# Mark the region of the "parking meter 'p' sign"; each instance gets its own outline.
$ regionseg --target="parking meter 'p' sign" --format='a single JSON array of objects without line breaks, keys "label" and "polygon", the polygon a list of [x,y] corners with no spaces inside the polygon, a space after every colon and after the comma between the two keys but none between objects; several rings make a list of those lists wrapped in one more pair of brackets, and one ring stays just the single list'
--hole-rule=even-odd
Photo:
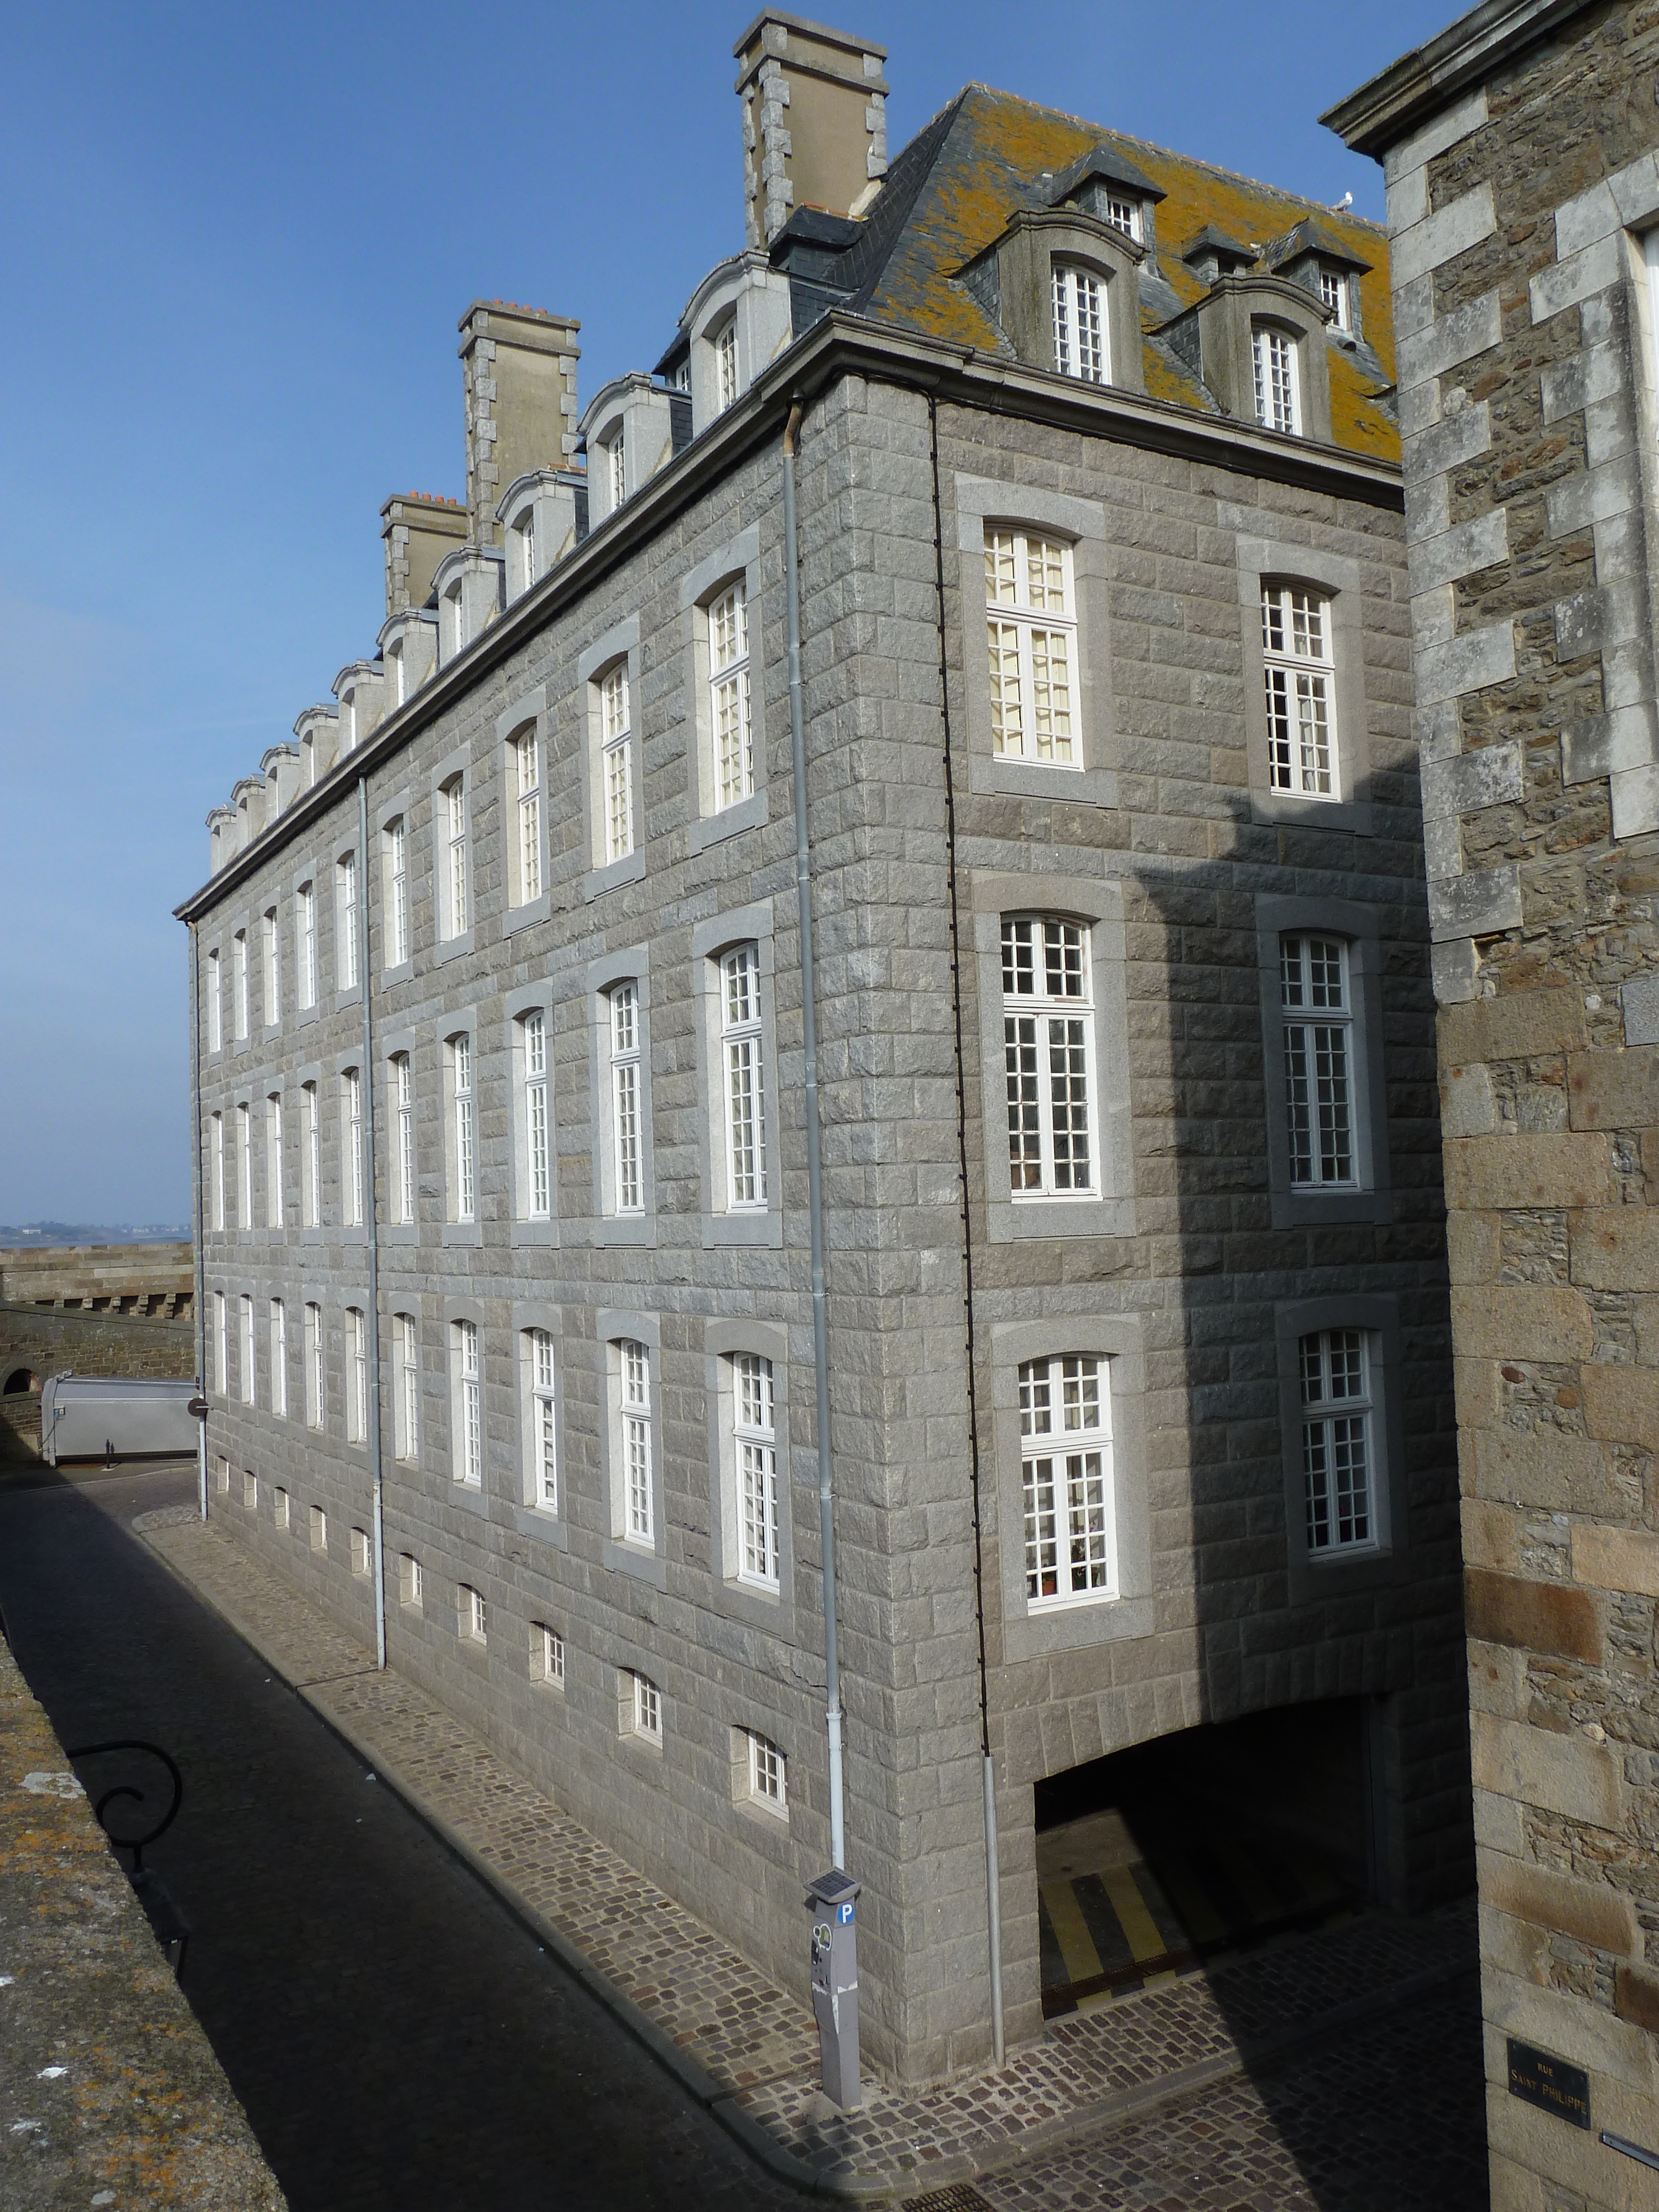
[{"label": "parking meter 'p' sign", "polygon": [[811,1979],[813,2006],[820,2036],[822,2086],[825,2094],[842,2110],[855,2110],[860,2103],[855,1905],[860,1887],[839,1869],[832,1869],[811,1883],[805,1902],[812,1913]]}]

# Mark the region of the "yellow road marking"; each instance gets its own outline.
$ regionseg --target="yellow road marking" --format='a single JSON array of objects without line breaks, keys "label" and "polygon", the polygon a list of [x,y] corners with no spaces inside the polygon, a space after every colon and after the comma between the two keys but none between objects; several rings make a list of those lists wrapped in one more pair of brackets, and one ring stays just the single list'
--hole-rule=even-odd
[{"label": "yellow road marking", "polygon": [[1160,1955],[1167,1950],[1167,1943],[1147,1908],[1127,1865],[1102,1870],[1099,1877],[1138,1962]]},{"label": "yellow road marking", "polygon": [[1061,1880],[1042,1886],[1042,1894],[1070,1982],[1078,1983],[1099,1976],[1104,1970],[1070,1881]]}]

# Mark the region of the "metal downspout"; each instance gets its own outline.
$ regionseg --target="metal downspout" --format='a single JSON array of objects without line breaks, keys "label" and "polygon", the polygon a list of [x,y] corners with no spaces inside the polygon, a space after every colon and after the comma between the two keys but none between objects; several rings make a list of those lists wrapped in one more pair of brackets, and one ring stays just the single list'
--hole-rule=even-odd
[{"label": "metal downspout", "polygon": [[368,1156],[365,1176],[368,1248],[368,1443],[372,1468],[371,1553],[377,1668],[386,1666],[386,1620],[383,1520],[384,1480],[381,1444],[380,1319],[378,1280],[377,1149],[368,909],[369,857],[368,833],[367,775],[358,778],[359,856],[359,972],[362,993],[364,1115],[364,1141]]},{"label": "metal downspout", "polygon": [[1000,1882],[994,1770],[990,1745],[982,1562],[981,1475],[975,1380],[975,1331],[961,968],[961,949],[956,824],[945,602],[945,570],[936,399],[927,394],[936,562],[937,613],[945,809],[963,1267],[967,1401],[970,1459],[988,1907],[988,1941],[994,2060],[1000,2069],[1006,2058],[1000,1933]]},{"label": "metal downspout", "polygon": [[[192,1210],[198,1395],[206,1399],[205,1315],[201,1093],[200,1085],[200,1001],[198,924],[190,924],[190,980],[191,984],[193,1171],[192,1179]],[[208,1520],[206,1414],[198,1420],[198,1508],[202,1521]]]},{"label": "metal downspout", "polygon": [[823,1589],[831,1863],[838,1870],[846,1869],[842,1711],[837,1641],[837,1611],[823,1246],[822,1169],[800,640],[799,562],[794,465],[796,441],[804,410],[799,400],[791,408],[782,441],[782,480],[786,562],[788,689],[796,837],[796,874],[802,984],[802,1008],[817,1453]]}]

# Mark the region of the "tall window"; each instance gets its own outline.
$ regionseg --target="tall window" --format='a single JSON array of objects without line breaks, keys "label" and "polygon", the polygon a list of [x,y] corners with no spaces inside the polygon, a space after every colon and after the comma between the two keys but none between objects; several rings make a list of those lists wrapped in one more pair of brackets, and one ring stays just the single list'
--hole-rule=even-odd
[{"label": "tall window", "polygon": [[651,1415],[649,1395],[649,1356],[647,1346],[635,1340],[621,1340],[617,1344],[617,1383],[623,1512],[623,1533],[628,1540],[648,1545],[654,1543],[654,1518],[651,1464]]},{"label": "tall window", "polygon": [[385,833],[387,908],[386,921],[386,965],[396,968],[410,958],[409,905],[406,826],[402,816],[389,823]]},{"label": "tall window", "polygon": [[985,532],[988,629],[994,753],[1002,757],[1081,767],[1073,732],[1073,678],[1076,627],[1071,586],[1071,552],[1065,544],[1008,526],[993,525]]},{"label": "tall window", "polygon": [[321,1176],[319,1109],[318,1085],[309,1080],[301,1085],[304,1159],[303,1197],[304,1225],[314,1227],[321,1225]]},{"label": "tall window", "polygon": [[736,319],[734,314],[722,328],[715,342],[717,410],[722,412],[732,405],[738,396],[738,362]]},{"label": "tall window", "polygon": [[346,1224],[359,1226],[363,1219],[363,1105],[360,1070],[348,1067],[342,1075],[343,1198]]},{"label": "tall window", "polygon": [[252,1226],[252,1113],[250,1103],[241,1102],[236,1107],[238,1181],[237,1200],[237,1220],[239,1227]]},{"label": "tall window", "polygon": [[1281,1006],[1291,1188],[1311,1190],[1357,1186],[1354,1135],[1352,1020],[1349,947],[1342,939],[1288,933],[1280,939]]},{"label": "tall window", "polygon": [[476,1218],[476,1174],[472,1042],[465,1033],[458,1034],[450,1042],[453,1085],[455,1221],[468,1224]]},{"label": "tall window", "polygon": [[357,859],[354,852],[341,855],[336,867],[336,913],[337,988],[343,990],[356,987],[359,974],[357,933]]},{"label": "tall window", "polygon": [[410,1056],[405,1053],[392,1056],[396,1157],[395,1186],[398,1222],[405,1224],[413,1224],[416,1218],[416,1202],[414,1098]]},{"label": "tall window", "polygon": [[516,781],[520,902],[526,902],[541,896],[542,809],[538,738],[533,727],[519,734],[513,745]]},{"label": "tall window", "polygon": [[277,908],[274,905],[265,910],[263,919],[263,968],[264,1018],[266,1027],[277,1025],[281,1016],[280,939]]},{"label": "tall window", "polygon": [[522,1019],[523,1109],[526,1150],[525,1209],[530,1219],[547,1219],[550,1212],[550,1161],[546,1024],[544,1012],[532,1009]]},{"label": "tall window", "polygon": [[459,1590],[461,1632],[470,1640],[482,1644],[487,1641],[487,1609],[485,1598],[475,1587],[460,1585]]},{"label": "tall window", "polygon": [[607,478],[611,508],[620,507],[627,497],[625,434],[620,427],[605,447],[607,464]]},{"label": "tall window", "polygon": [[303,1010],[315,1006],[317,997],[317,949],[314,885],[309,882],[298,886],[295,896],[295,916],[299,1005]]},{"label": "tall window", "polygon": [[314,1429],[322,1429],[325,1419],[325,1358],[322,1310],[319,1303],[307,1302],[303,1311],[307,1424]]},{"label": "tall window", "polygon": [[419,1392],[418,1326],[414,1316],[404,1314],[394,1316],[393,1331],[395,1372],[394,1411],[394,1449],[397,1458],[411,1462],[418,1457],[419,1423]]},{"label": "tall window", "polygon": [[1056,264],[1053,269],[1052,287],[1055,362],[1059,373],[1089,381],[1105,382],[1109,375],[1107,327],[1105,318],[1105,287],[1096,275],[1073,264]]},{"label": "tall window", "polygon": [[246,1041],[249,1033],[249,985],[247,936],[245,930],[236,932],[233,944],[234,972],[233,976],[234,1032],[237,1041]]},{"label": "tall window", "polygon": [[529,1389],[529,1448],[532,1498],[533,1504],[549,1512],[557,1511],[558,1499],[555,1418],[555,1375],[553,1340],[550,1331],[534,1328],[526,1334]]},{"label": "tall window", "polygon": [[732,1409],[737,1502],[739,1528],[739,1579],[776,1589],[779,1579],[778,1489],[773,1366],[769,1359],[751,1352],[738,1352],[732,1358]]},{"label": "tall window", "polygon": [[1286,584],[1267,583],[1262,586],[1261,606],[1270,780],[1273,787],[1308,798],[1338,798],[1333,774],[1335,738],[1332,696],[1333,663],[1329,603],[1316,592]]},{"label": "tall window", "polygon": [[1094,1041],[1089,932],[1079,923],[1048,917],[1004,916],[1001,929],[1006,1091],[1012,1189],[1015,1198],[1095,1194],[1091,1095]]},{"label": "tall window", "polygon": [[720,959],[722,1045],[726,1093],[726,1203],[728,1209],[763,1208],[767,1200],[763,1079],[758,947],[750,943],[728,951]]},{"label": "tall window", "polygon": [[206,977],[208,1040],[210,1052],[218,1053],[222,1048],[223,1041],[221,963],[221,953],[216,949],[210,951],[207,957]]},{"label": "tall window", "polygon": [[1350,280],[1345,271],[1324,266],[1319,271],[1319,283],[1322,303],[1331,313],[1334,327],[1346,332],[1352,327],[1350,308]]},{"label": "tall window", "polygon": [[545,1624],[536,1624],[532,1630],[532,1665],[543,1680],[555,1687],[563,1690],[566,1680],[566,1656],[563,1638]]},{"label": "tall window", "polygon": [[454,1364],[453,1453],[454,1480],[471,1487],[481,1487],[483,1471],[483,1411],[479,1336],[477,1324],[465,1319],[452,1323],[452,1357]]},{"label": "tall window", "polygon": [[636,1672],[630,1672],[628,1678],[631,1698],[631,1728],[633,1733],[659,1748],[663,1740],[661,1698],[658,1686],[647,1677]]},{"label": "tall window", "polygon": [[463,934],[468,927],[467,814],[465,778],[458,776],[445,787],[442,793],[446,836],[447,937],[453,938]]},{"label": "tall window", "polygon": [[630,696],[627,664],[622,661],[606,673],[600,684],[601,768],[605,813],[605,850],[607,864],[632,854],[635,843]]},{"label": "tall window", "polygon": [[215,1231],[222,1231],[225,1226],[225,1153],[223,1118],[222,1111],[214,1111],[210,1121],[211,1176],[211,1225]]},{"label": "tall window", "polygon": [[216,1291],[214,1294],[215,1375],[216,1392],[222,1397],[228,1391],[228,1313],[226,1293]]},{"label": "tall window", "polygon": [[251,1294],[244,1293],[239,1297],[239,1360],[240,1394],[244,1404],[252,1405],[256,1399],[256,1333],[254,1300]]},{"label": "tall window", "polygon": [[722,809],[748,798],[755,788],[751,721],[749,635],[745,585],[740,580],[731,585],[713,601],[708,609],[711,728],[713,734],[716,806]]},{"label": "tall window", "polygon": [[1257,421],[1263,426],[1293,434],[1300,431],[1297,343],[1288,334],[1267,325],[1256,325],[1253,331],[1254,394]]},{"label": "tall window", "polygon": [[538,580],[536,560],[535,520],[533,507],[526,514],[515,532],[519,560],[519,592],[528,591]]},{"label": "tall window", "polygon": [[362,1310],[352,1307],[346,1311],[347,1408],[347,1441],[362,1443],[368,1436],[368,1362],[365,1316]]},{"label": "tall window", "polygon": [[1091,1355],[1071,1354],[1042,1359],[1022,1365],[1018,1370],[1027,1597],[1032,1611],[1109,1597],[1115,1594],[1109,1373],[1107,1363]]},{"label": "tall window", "polygon": [[1370,1547],[1376,1542],[1371,1428],[1373,1407],[1368,1338],[1364,1331],[1337,1328],[1303,1336],[1298,1346],[1303,1410],[1303,1448],[1309,1551],[1318,1554]]},{"label": "tall window", "polygon": [[283,1228],[285,1213],[282,1094],[270,1093],[265,1100],[264,1128],[268,1227]]},{"label": "tall window", "polygon": [[269,1347],[271,1404],[273,1412],[280,1416],[286,1416],[288,1410],[286,1310],[283,1299],[271,1298],[269,1307]]},{"label": "tall window", "polygon": [[614,985],[608,995],[611,1045],[614,1207],[618,1215],[643,1212],[641,1041],[638,982],[629,981]]}]

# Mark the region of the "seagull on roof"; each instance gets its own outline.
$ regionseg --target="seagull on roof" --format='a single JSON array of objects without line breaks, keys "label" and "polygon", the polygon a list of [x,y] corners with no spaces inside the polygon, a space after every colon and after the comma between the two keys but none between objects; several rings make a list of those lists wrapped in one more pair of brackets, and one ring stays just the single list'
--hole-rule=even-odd
[{"label": "seagull on roof", "polygon": [[1352,206],[1353,200],[1353,193],[1350,191],[1346,192],[1341,199],[1334,204],[1333,212],[1344,212]]}]

